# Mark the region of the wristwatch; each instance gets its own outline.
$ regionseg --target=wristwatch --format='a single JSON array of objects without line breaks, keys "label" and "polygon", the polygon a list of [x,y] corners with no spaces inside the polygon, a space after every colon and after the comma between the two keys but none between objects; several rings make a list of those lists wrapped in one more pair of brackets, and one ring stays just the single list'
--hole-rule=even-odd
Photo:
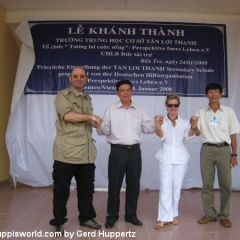
[{"label": "wristwatch", "polygon": [[231,157],[236,156],[238,155],[236,154],[231,154]]}]

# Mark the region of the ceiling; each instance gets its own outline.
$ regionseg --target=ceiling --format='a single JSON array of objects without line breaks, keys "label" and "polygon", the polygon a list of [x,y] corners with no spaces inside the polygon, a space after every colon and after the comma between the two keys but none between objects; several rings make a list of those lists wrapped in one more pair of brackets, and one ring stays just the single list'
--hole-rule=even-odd
[{"label": "ceiling", "polygon": [[58,11],[85,10],[94,10],[131,11],[154,11],[163,12],[186,13],[212,14],[223,15],[229,15],[240,16],[240,0],[85,0],[19,0],[0,0],[0,5],[8,12],[18,12],[39,11]]}]

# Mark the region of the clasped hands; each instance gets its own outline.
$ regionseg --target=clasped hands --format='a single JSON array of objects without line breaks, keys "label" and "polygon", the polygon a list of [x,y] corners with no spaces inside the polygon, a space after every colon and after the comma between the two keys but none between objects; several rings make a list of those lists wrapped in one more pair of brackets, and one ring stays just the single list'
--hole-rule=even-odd
[{"label": "clasped hands", "polygon": [[163,125],[164,120],[164,116],[160,115],[156,115],[154,118],[155,126],[156,128],[161,127],[162,123]]},{"label": "clasped hands", "polygon": [[191,127],[192,129],[196,129],[197,127],[197,125],[199,117],[197,116],[191,116],[190,121]]},{"label": "clasped hands", "polygon": [[95,115],[92,115],[92,120],[91,118],[92,124],[93,126],[97,128],[97,127],[101,126],[101,124],[103,121],[104,120],[100,117]]}]

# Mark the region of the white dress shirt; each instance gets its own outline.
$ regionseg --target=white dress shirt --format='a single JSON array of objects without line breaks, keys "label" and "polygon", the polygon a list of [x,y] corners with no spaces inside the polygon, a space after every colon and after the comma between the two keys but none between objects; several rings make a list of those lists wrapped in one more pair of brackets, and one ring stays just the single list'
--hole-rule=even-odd
[{"label": "white dress shirt", "polygon": [[215,112],[208,106],[205,108],[198,111],[196,115],[200,117],[199,118],[197,126],[201,133],[202,141],[204,144],[205,142],[212,143],[219,143],[226,142],[230,144],[231,140],[230,135],[237,134],[240,132],[240,128],[239,123],[236,117],[235,113],[231,108],[226,106],[220,105],[220,108]]},{"label": "white dress shirt", "polygon": [[163,163],[170,164],[181,164],[185,163],[189,160],[190,156],[184,143],[185,140],[189,140],[194,136],[190,137],[189,138],[188,133],[191,127],[189,120],[182,119],[178,115],[178,119],[174,121],[176,121],[176,126],[174,127],[168,117],[165,117],[164,122],[162,126],[162,129],[164,133],[164,136],[160,138],[161,144],[160,148],[156,155],[156,158]]},{"label": "white dress shirt", "polygon": [[129,108],[125,108],[119,100],[118,102],[111,105],[107,108],[103,117],[103,121],[100,127],[97,128],[98,135],[107,135],[107,142],[111,144],[116,144],[131,145],[139,143],[140,145],[141,141],[140,136],[141,132],[143,133],[150,134],[155,133],[155,126],[154,121],[150,119],[143,109],[134,103],[132,102]]}]

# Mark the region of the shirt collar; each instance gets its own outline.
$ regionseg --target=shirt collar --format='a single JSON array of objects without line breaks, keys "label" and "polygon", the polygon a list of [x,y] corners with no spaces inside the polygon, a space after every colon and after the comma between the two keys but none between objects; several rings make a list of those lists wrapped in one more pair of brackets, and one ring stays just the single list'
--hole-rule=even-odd
[{"label": "shirt collar", "polygon": [[[123,107],[124,107],[122,103],[121,102],[120,100],[117,104],[117,106],[118,108]],[[129,108],[134,107],[132,108],[136,108],[136,106],[133,102],[132,100],[130,105]]]},{"label": "shirt collar", "polygon": [[[220,111],[224,111],[223,105],[220,104],[220,106],[218,110],[216,111],[222,110]],[[209,106],[208,104],[205,110],[206,111],[213,111]]]},{"label": "shirt collar", "polygon": [[[181,123],[182,120],[180,116],[178,114],[178,118],[175,120],[176,122],[180,121]],[[166,114],[165,119],[171,123],[171,121],[168,117]]]},{"label": "shirt collar", "polygon": [[84,97],[88,95],[85,91],[81,92],[78,91],[73,87],[72,86],[69,88],[69,92],[72,92],[76,98],[77,97],[81,95],[84,96]]}]

